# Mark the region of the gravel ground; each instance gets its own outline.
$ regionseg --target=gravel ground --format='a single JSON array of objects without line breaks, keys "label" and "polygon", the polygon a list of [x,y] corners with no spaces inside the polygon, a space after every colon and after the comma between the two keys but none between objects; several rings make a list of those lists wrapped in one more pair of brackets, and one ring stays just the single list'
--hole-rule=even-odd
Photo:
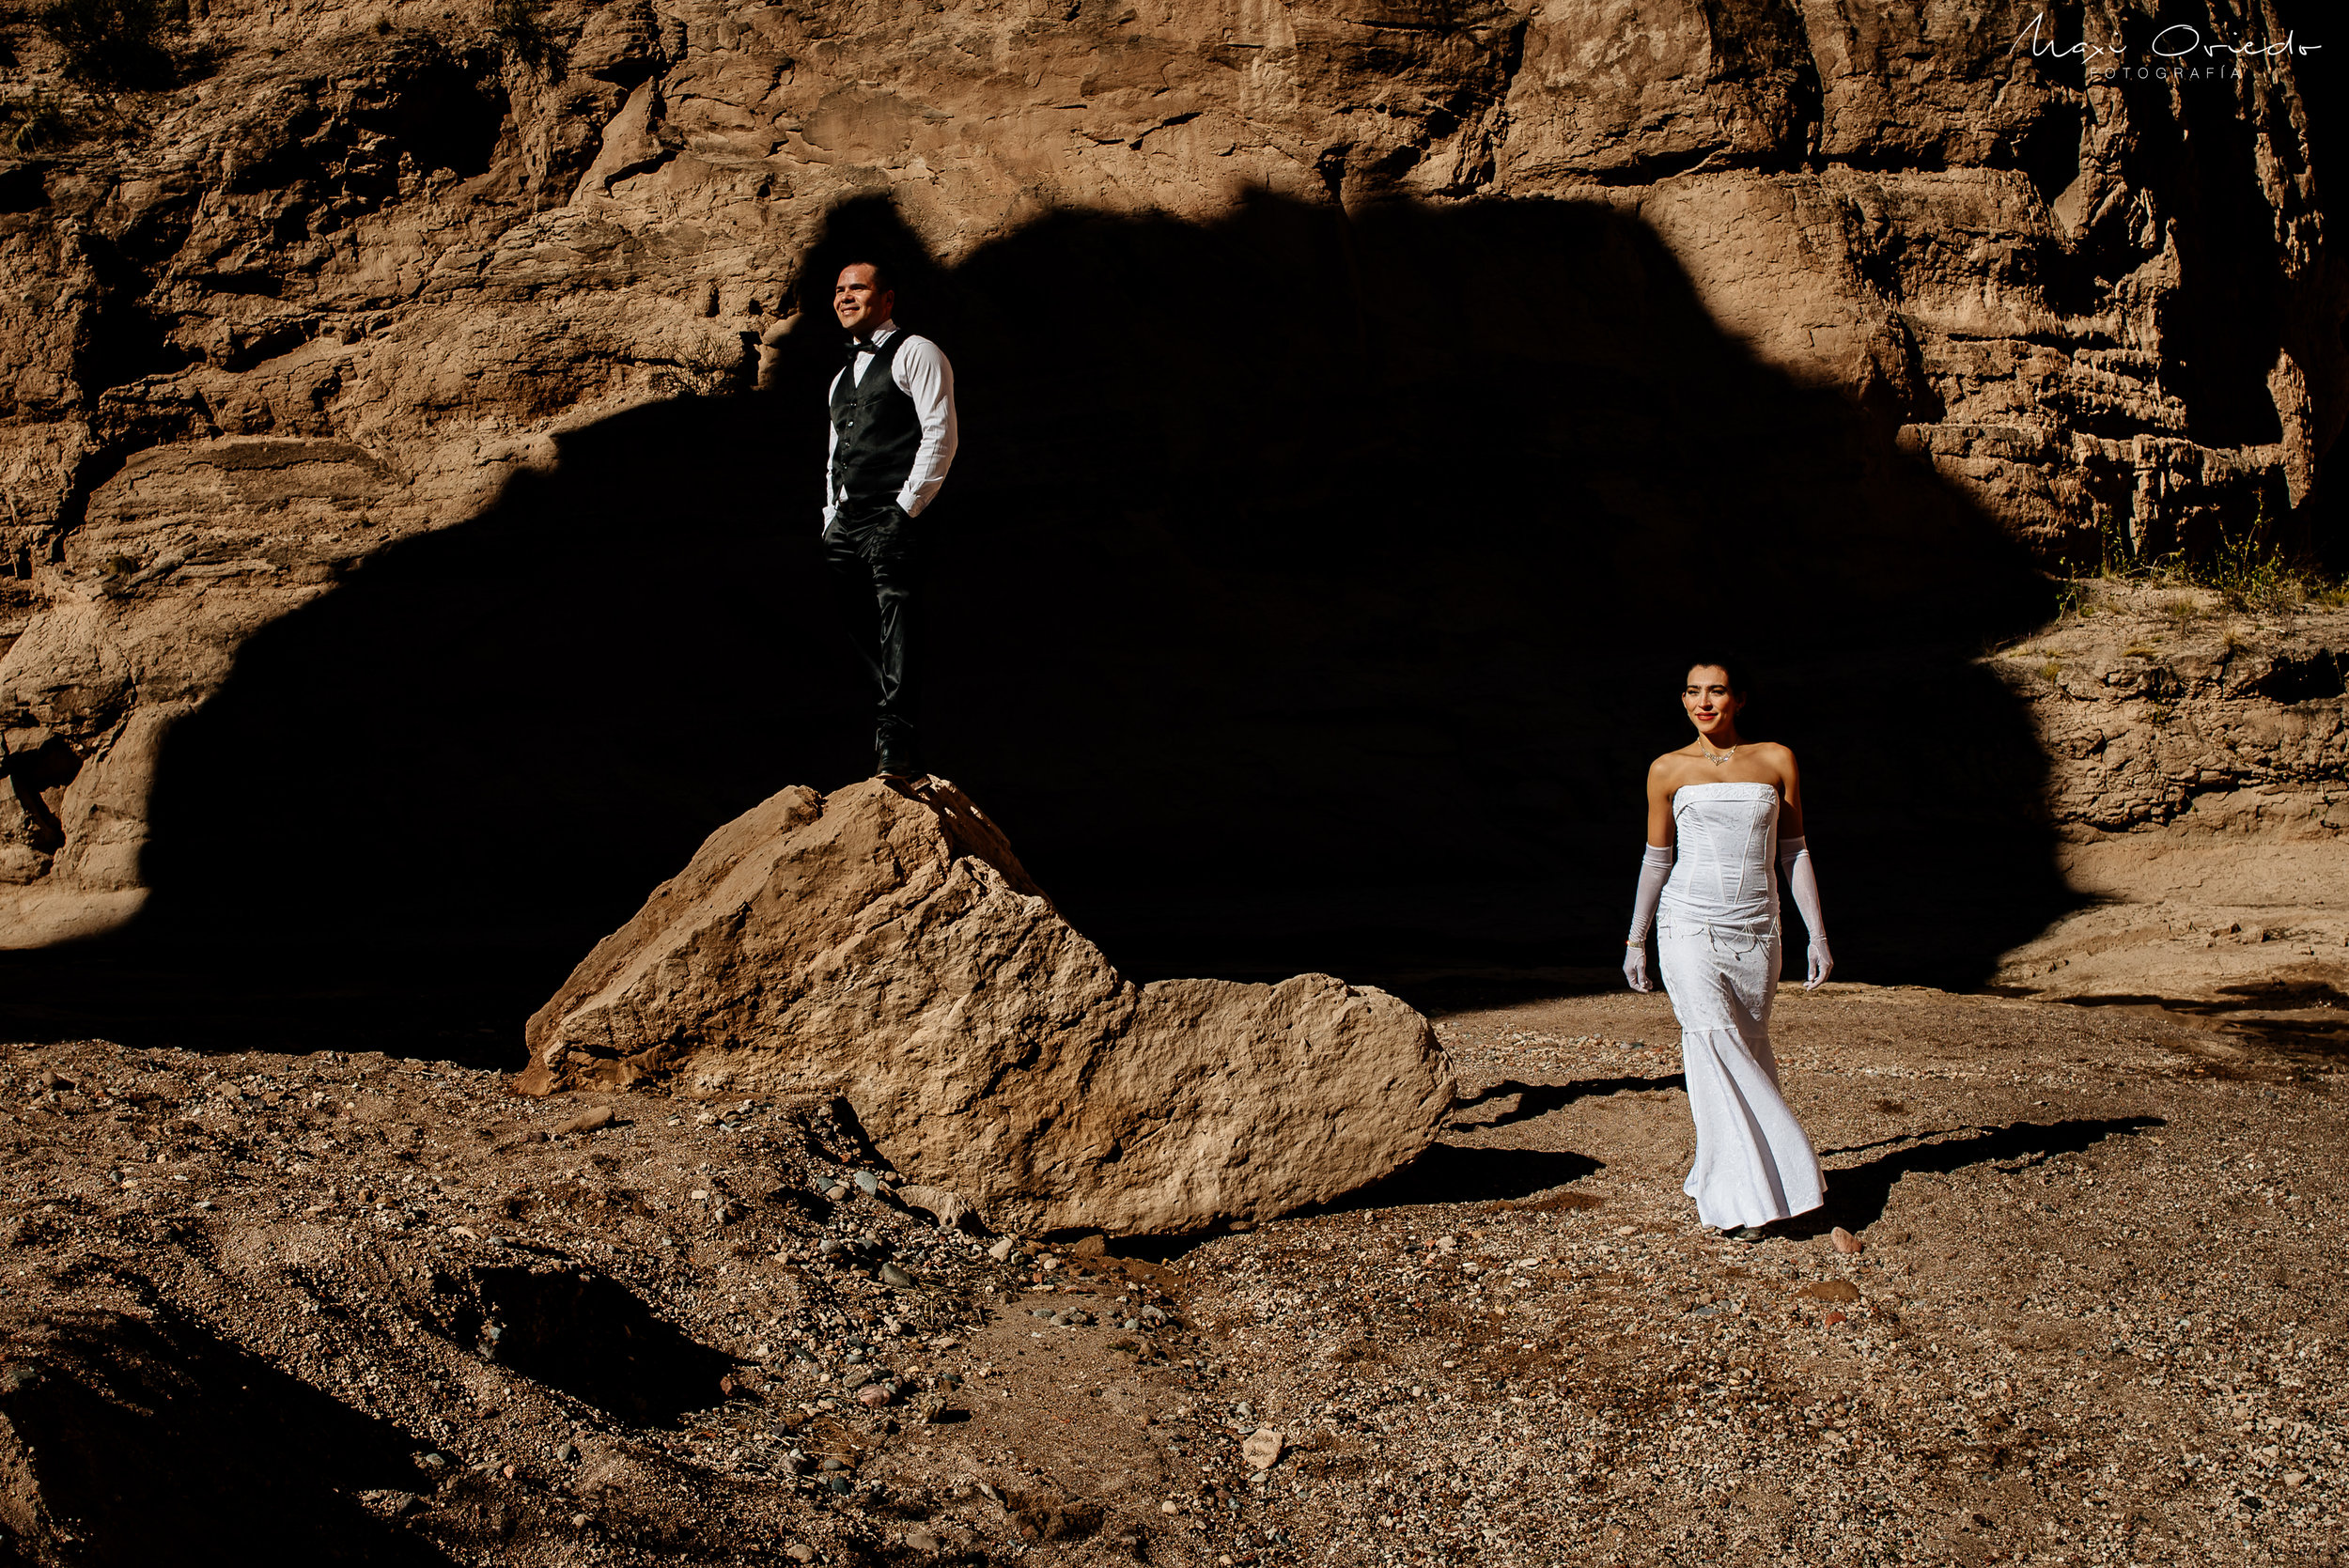
[{"label": "gravel ground", "polygon": [[33,1561],[210,1560],[320,1550],[348,1560],[432,1563],[1054,1561],[1064,1562],[2330,1562],[2344,1504],[2336,1231],[2343,1116],[2330,1058],[2157,1005],[2095,1008],[1840,985],[1782,997],[1778,1034],[1790,1094],[1830,1168],[1830,1211],[1750,1247],[1705,1236],[1678,1188],[1690,1141],[1666,1002],[1624,995],[1457,1012],[1440,1020],[1465,1092],[1447,1140],[1410,1171],[1333,1210],[1191,1243],[1121,1246],[965,1234],[905,1205],[847,1117],[829,1107],[625,1096],[520,1101],[491,1073],[375,1055],[194,1055],[87,1041],[1,1052],[0,1526]]}]

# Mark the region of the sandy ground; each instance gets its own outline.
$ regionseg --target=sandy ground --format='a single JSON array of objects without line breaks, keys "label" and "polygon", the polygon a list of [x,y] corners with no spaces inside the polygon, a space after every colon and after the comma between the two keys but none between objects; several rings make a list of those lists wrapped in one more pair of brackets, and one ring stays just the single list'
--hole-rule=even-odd
[{"label": "sandy ground", "polygon": [[[2142,1005],[2086,1006],[1842,986],[1782,997],[1779,1032],[1788,1090],[1832,1172],[1829,1212],[1749,1247],[1708,1238],[1677,1188],[1691,1142],[1667,1003],[1628,994],[1459,1012],[1440,1019],[1467,1095],[1443,1143],[1408,1172],[1336,1211],[1120,1257],[943,1230],[898,1203],[853,1128],[825,1108],[660,1098],[522,1102],[490,1073],[395,1058],[130,1051],[101,1041],[8,1048],[2,1063],[0,1524],[33,1561],[224,1560],[303,1550],[357,1561],[503,1563],[1062,1560],[1180,1562],[2328,1562],[2343,1526],[2343,1310],[2337,1293],[2345,1116],[2330,1036]],[[561,1130],[599,1105],[609,1126]]]}]

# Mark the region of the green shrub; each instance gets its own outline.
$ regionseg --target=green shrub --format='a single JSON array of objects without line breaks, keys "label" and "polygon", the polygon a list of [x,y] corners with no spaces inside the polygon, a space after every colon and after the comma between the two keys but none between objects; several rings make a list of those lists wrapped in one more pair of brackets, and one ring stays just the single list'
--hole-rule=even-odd
[{"label": "green shrub", "polygon": [[64,71],[70,79],[91,87],[134,89],[170,86],[178,74],[171,45],[186,28],[186,0],[54,0],[37,14],[37,25],[64,52]]}]

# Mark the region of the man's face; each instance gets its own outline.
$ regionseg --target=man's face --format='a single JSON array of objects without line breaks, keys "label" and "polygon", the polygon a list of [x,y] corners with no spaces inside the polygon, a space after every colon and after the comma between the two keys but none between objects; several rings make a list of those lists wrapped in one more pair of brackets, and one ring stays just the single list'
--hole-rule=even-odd
[{"label": "man's face", "polygon": [[855,264],[843,269],[834,286],[833,307],[840,323],[853,335],[863,336],[890,319],[894,303],[894,292],[879,287],[877,269],[869,264]]}]

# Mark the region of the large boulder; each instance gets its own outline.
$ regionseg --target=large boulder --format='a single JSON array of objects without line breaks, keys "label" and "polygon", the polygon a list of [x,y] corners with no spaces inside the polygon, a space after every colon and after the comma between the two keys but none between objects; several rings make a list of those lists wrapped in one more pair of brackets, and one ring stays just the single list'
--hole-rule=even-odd
[{"label": "large boulder", "polygon": [[1000,831],[954,785],[936,780],[912,792],[873,780],[826,795],[788,787],[718,831],[627,924],[599,944],[527,1027],[533,1063],[518,1082],[528,1094],[665,1079],[702,1094],[845,1095],[877,1147],[901,1172],[969,1196],[993,1224],[1034,1231],[1082,1227],[1127,1234],[1190,1232],[1224,1220],[1263,1219],[1337,1197],[1392,1172],[1427,1147],[1454,1097],[1454,1076],[1426,1019],[1394,997],[1318,974],[1268,986],[1199,979],[1129,984],[1030,879]]}]

